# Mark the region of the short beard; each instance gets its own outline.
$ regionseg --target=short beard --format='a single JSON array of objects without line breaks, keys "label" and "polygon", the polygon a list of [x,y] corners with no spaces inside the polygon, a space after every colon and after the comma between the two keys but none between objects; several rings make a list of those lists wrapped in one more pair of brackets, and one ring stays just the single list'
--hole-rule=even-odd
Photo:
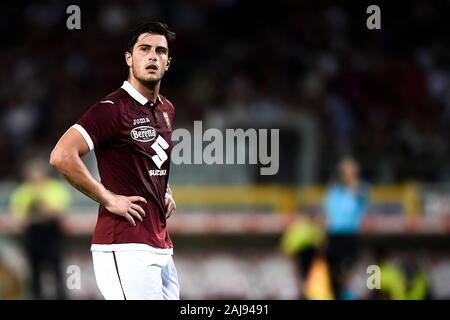
[{"label": "short beard", "polygon": [[161,80],[161,78],[157,79],[153,79],[149,80],[144,79],[138,76],[134,69],[132,69],[133,74],[134,78],[140,82],[145,86],[149,88],[156,87],[157,85]]}]

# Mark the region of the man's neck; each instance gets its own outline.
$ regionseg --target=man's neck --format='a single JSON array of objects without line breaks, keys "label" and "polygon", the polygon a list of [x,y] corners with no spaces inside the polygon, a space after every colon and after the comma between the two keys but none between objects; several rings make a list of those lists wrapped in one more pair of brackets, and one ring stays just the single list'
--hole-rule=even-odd
[{"label": "man's neck", "polygon": [[352,190],[356,190],[357,189],[359,184],[359,180],[357,179],[351,179],[345,183],[348,188]]},{"label": "man's neck", "polygon": [[139,81],[136,78],[132,77],[128,79],[128,82],[140,93],[151,102],[155,103],[157,99],[159,92],[160,85],[160,81],[145,84]]}]

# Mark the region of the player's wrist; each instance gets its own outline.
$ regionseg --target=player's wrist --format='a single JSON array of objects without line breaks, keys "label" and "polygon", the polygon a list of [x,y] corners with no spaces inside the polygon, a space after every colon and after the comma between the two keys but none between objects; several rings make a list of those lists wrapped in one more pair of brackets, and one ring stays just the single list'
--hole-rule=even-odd
[{"label": "player's wrist", "polygon": [[100,204],[104,206],[105,207],[109,207],[112,203],[114,198],[114,194],[110,191],[106,189],[105,188],[105,193],[104,191],[103,196],[100,202]]}]

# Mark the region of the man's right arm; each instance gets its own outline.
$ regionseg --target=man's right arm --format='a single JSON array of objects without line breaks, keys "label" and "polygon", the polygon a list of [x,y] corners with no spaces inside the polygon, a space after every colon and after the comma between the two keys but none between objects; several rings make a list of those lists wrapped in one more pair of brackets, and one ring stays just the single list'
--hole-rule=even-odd
[{"label": "man's right arm", "polygon": [[142,221],[145,214],[144,210],[135,202],[142,202],[146,203],[145,199],[139,196],[125,196],[117,195],[109,191],[99,182],[94,179],[81,159],[89,151],[89,147],[82,135],[75,128],[70,128],[60,139],[53,150],[50,156],[50,163],[71,185],[95,201],[101,204],[111,213],[122,216],[128,220],[132,225],[136,225],[134,218]]}]

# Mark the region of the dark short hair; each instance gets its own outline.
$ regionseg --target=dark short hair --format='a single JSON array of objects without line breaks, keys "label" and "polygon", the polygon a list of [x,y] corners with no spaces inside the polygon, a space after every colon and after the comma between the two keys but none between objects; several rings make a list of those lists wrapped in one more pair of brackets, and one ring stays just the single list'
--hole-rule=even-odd
[{"label": "dark short hair", "polygon": [[135,29],[133,29],[130,35],[126,51],[131,53],[140,35],[145,33],[149,33],[158,34],[164,36],[166,39],[170,50],[176,37],[176,33],[170,30],[167,24],[160,22],[151,22],[147,23],[141,23],[137,25]]}]

